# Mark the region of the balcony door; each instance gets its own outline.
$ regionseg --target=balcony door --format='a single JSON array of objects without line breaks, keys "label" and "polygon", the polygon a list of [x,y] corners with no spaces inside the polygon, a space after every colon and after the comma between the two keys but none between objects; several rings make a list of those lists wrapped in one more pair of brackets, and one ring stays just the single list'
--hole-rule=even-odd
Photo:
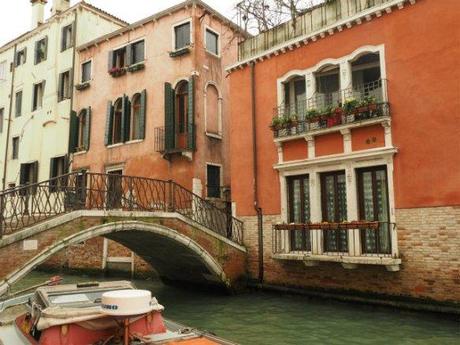
[{"label": "balcony door", "polygon": [[189,124],[188,117],[189,119],[188,108],[189,99],[188,86],[188,81],[182,81],[178,86],[176,90],[176,103],[175,107],[176,111],[175,117],[176,116],[175,122],[177,127],[176,128],[176,138],[177,148],[182,149],[187,149],[187,140],[188,136]]},{"label": "balcony door", "polygon": [[389,221],[389,203],[388,192],[387,171],[385,166],[378,167],[367,168],[357,170],[358,180],[359,214],[361,220],[380,221],[379,229],[375,230],[363,230],[361,233],[362,253],[383,254],[391,254],[390,228]]},{"label": "balcony door", "polygon": [[[345,171],[336,171],[321,174],[321,181],[322,214],[323,222],[342,222],[347,220],[346,182],[346,178]],[[324,248],[324,252],[348,252],[348,236],[347,230],[323,230]]]},{"label": "balcony door", "polygon": [[[288,196],[289,223],[308,223],[310,220],[310,203],[309,180],[308,175],[303,175],[299,176],[295,176],[287,178]],[[291,251],[311,251],[311,240],[310,231],[296,230],[292,230],[289,235],[290,239],[290,247]]]}]

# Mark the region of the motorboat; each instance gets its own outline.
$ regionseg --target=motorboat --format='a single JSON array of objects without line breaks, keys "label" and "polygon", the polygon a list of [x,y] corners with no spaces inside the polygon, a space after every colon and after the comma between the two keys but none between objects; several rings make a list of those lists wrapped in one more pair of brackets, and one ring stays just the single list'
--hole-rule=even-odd
[{"label": "motorboat", "polygon": [[21,312],[5,320],[4,316],[0,324],[0,345],[152,345],[156,344],[205,345],[221,344],[228,345],[236,344],[220,338],[210,333],[190,328],[162,317],[164,308],[148,290],[137,290],[130,281],[113,281],[45,286],[38,287],[33,293],[0,302],[0,318],[10,309],[22,308]]}]

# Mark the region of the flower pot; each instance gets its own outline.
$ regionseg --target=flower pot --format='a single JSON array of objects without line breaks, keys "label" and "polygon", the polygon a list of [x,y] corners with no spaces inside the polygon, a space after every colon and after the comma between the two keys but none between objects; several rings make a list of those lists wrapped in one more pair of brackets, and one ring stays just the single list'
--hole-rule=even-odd
[{"label": "flower pot", "polygon": [[341,114],[337,114],[337,113],[332,116],[327,117],[327,126],[328,128],[331,127],[342,124],[341,123]]},{"label": "flower pot", "polygon": [[318,129],[320,127],[319,120],[319,119],[315,118],[317,119],[314,119],[310,120],[309,125],[309,126],[311,130]]},{"label": "flower pot", "polygon": [[355,121],[355,115],[353,114],[348,114],[346,117],[346,123],[351,123]]}]

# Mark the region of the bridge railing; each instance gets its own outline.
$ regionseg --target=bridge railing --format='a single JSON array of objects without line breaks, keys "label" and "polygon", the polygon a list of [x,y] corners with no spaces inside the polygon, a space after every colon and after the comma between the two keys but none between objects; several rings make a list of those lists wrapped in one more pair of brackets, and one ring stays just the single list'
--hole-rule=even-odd
[{"label": "bridge railing", "polygon": [[77,210],[109,210],[162,212],[176,212],[216,233],[238,243],[242,243],[243,224],[228,212],[219,208],[173,181],[160,180],[141,177],[113,174],[91,173],[70,173],[42,182],[23,186],[0,193],[0,238],[4,235],[10,234],[55,216]]}]

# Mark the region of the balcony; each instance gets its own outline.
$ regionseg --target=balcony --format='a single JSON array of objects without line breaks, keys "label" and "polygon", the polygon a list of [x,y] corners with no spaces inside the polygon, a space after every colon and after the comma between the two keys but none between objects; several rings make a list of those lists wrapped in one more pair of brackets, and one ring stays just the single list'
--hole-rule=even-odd
[{"label": "balcony", "polygon": [[286,44],[294,42],[310,35],[317,35],[329,30],[335,26],[348,26],[353,20],[357,20],[361,23],[360,17],[369,16],[369,12],[374,11],[381,14],[382,10],[394,5],[394,0],[334,0],[330,1],[321,1],[321,3],[310,8],[297,18],[295,26],[291,20],[239,43],[238,56],[239,61],[243,61],[251,59],[267,51],[281,47]]},{"label": "balcony", "polygon": [[165,156],[169,156],[173,154],[180,154],[188,152],[191,152],[195,150],[195,125],[191,124],[181,126],[171,126],[161,127],[155,128],[155,151],[161,153]]},{"label": "balcony", "polygon": [[284,104],[278,107],[274,108],[274,115],[270,127],[272,130],[275,138],[280,138],[316,132],[323,132],[327,129],[337,127],[337,130],[344,127],[350,127],[367,123],[371,124],[390,117],[390,106],[387,101],[386,92],[386,80],[380,79],[373,82],[359,85],[335,92],[329,93],[317,93],[312,97],[306,100],[299,101],[292,104]]},{"label": "balcony", "polygon": [[322,262],[340,262],[344,268],[353,269],[360,265],[383,265],[390,271],[397,271],[401,262],[397,255],[396,244],[396,224],[387,222],[353,221],[355,222],[333,223],[278,224],[273,225],[273,258],[278,260],[303,261],[306,266],[315,266]]}]

